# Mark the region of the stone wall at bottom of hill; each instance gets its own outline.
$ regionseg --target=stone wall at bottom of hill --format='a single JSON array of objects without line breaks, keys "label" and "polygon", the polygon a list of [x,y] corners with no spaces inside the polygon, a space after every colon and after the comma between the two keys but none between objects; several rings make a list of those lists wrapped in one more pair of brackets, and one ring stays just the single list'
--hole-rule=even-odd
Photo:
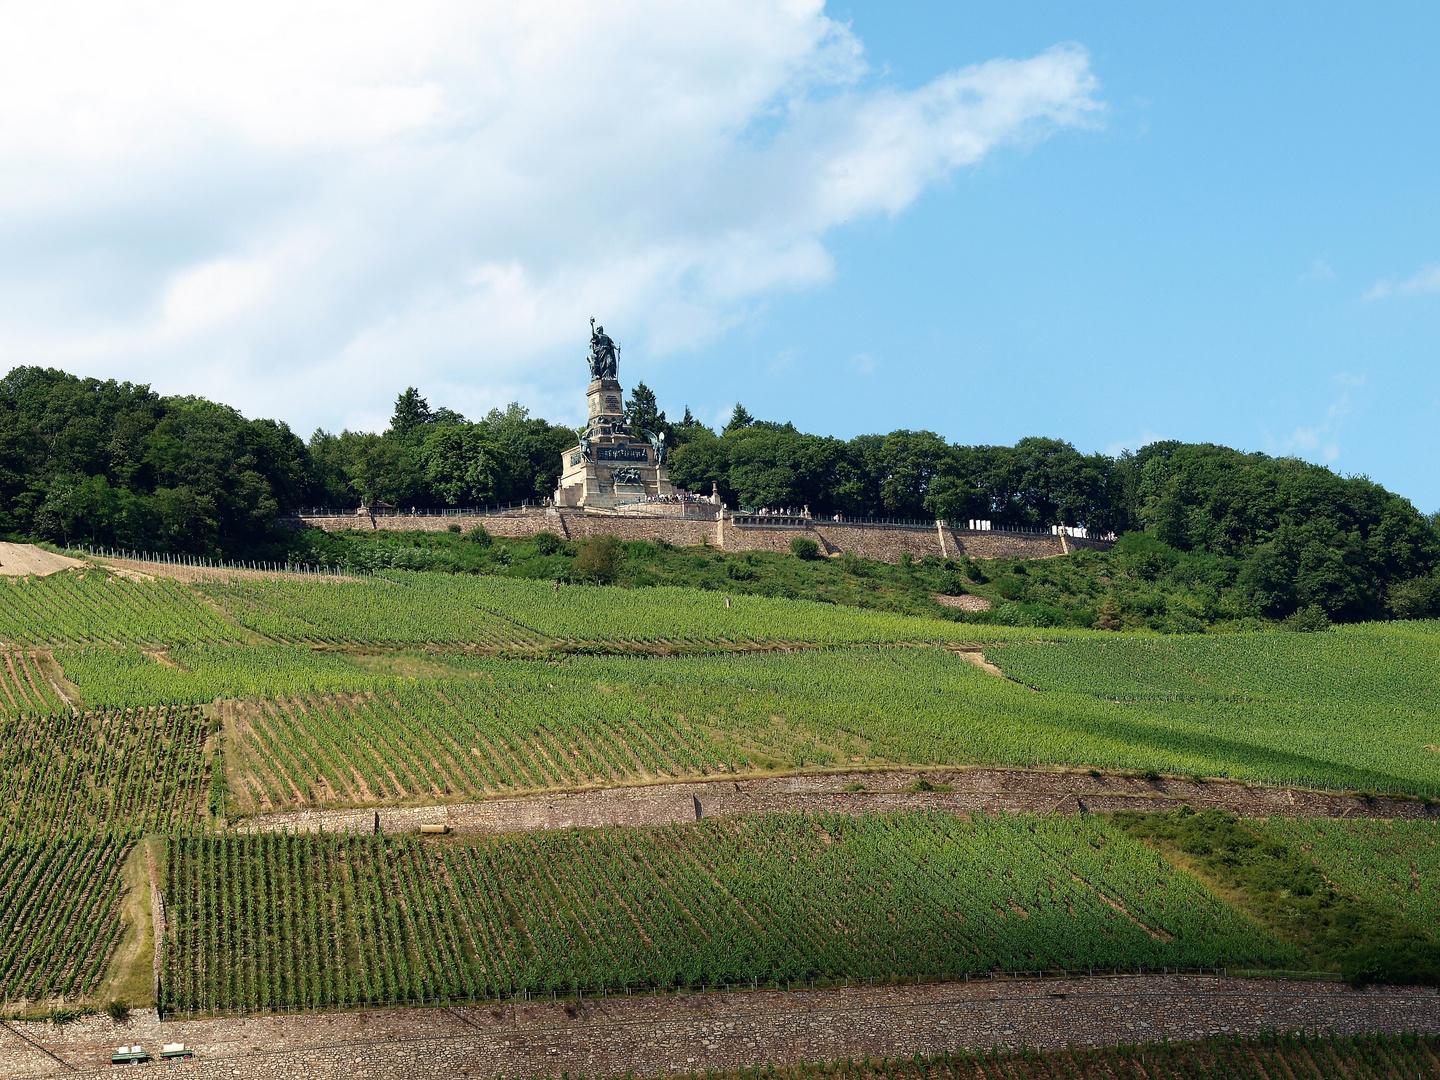
[{"label": "stone wall at bottom of hill", "polygon": [[[480,524],[494,537],[525,538],[547,531],[572,540],[611,534],[627,541],[662,541],[680,547],[705,545],[729,552],[759,551],[788,552],[791,540],[797,536],[813,538],[826,556],[847,552],[863,557],[897,564],[906,553],[916,560],[929,556],[955,559],[965,555],[977,558],[1049,558],[1065,553],[1061,538],[1045,533],[976,532],[949,527],[864,525],[816,520],[805,528],[769,528],[761,526],[736,526],[731,522],[534,508],[492,515],[304,516],[287,520],[292,528],[314,527],[329,531],[468,531]],[[1067,541],[1069,547],[1109,548],[1108,541]]]},{"label": "stone wall at bottom of hill", "polygon": [[575,1001],[493,1002],[442,1009],[376,1010],[306,1015],[158,1021],[153,1010],[138,1010],[122,1025],[101,1014],[62,1025],[11,1022],[0,1030],[0,1078],[102,1072],[115,1045],[140,1043],[155,1051],[165,1042],[184,1042],[198,1054],[184,1069],[186,1076],[365,1077],[371,1080],[473,1077],[598,1076],[680,1074],[761,1064],[927,1054],[964,1049],[1089,1046],[1295,1030],[1348,1034],[1382,1031],[1440,1032],[1440,999],[1432,988],[1374,988],[1358,993],[1338,983],[1159,975],[1029,979],[987,979],[922,985],[595,998]]}]

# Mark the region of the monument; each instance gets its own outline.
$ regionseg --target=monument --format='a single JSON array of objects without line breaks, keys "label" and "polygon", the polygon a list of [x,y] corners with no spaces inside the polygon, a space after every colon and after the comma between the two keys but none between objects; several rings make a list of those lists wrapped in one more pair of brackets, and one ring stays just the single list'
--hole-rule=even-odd
[{"label": "monument", "polygon": [[588,390],[588,422],[577,446],[566,451],[562,459],[562,472],[553,501],[559,507],[611,507],[673,493],[665,461],[666,449],[663,435],[633,430],[625,423],[622,388],[618,380],[618,345],[592,317],[589,362],[591,380]]}]

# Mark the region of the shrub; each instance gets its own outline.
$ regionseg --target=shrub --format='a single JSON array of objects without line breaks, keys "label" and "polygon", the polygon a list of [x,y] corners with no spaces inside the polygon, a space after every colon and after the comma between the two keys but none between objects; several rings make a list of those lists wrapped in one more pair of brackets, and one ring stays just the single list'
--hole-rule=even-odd
[{"label": "shrub", "polygon": [[608,535],[588,539],[581,545],[574,562],[573,568],[575,575],[583,579],[603,583],[613,581],[618,573],[624,557],[623,545],[617,537]]},{"label": "shrub", "polygon": [[793,554],[799,558],[806,560],[813,560],[819,558],[819,546],[812,538],[797,536],[790,541],[790,548]]},{"label": "shrub", "polygon": [[564,550],[564,542],[562,538],[553,532],[544,531],[539,533],[533,538],[533,542],[539,554],[546,556],[554,555]]},{"label": "shrub", "polygon": [[1312,604],[1307,607],[1296,612],[1282,621],[1282,626],[1287,630],[1295,632],[1322,632],[1331,629],[1331,622],[1325,611],[1316,604]]},{"label": "shrub", "polygon": [[448,526],[448,532],[455,534],[459,534],[461,531],[461,526],[457,523],[453,523]]},{"label": "shrub", "polygon": [[1387,605],[1390,611],[1395,617],[1403,619],[1422,619],[1434,617],[1440,613],[1440,577],[1432,576],[1412,578],[1392,585],[1389,590]]},{"label": "shrub", "polygon": [[130,1010],[129,1002],[122,999],[112,999],[106,1006],[106,1011],[111,1018],[118,1023],[126,1022],[129,1018]]},{"label": "shrub", "polygon": [[488,547],[492,543],[493,539],[483,525],[477,524],[465,536],[466,540],[481,547]]}]

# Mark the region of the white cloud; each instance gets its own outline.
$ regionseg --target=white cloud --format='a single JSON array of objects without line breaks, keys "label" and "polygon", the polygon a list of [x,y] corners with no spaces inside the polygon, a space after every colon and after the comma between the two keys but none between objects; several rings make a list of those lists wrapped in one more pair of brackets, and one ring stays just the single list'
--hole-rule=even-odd
[{"label": "white cloud", "polygon": [[553,0],[514,6],[419,0],[404,5],[297,0],[195,5],[153,0],[117,5],[81,0],[7,5],[0,44],[0,286],[0,351],[14,362],[46,363],[220,397],[253,413],[327,425],[383,423],[391,395],[408,382],[472,414],[517,395],[559,419],[577,411],[574,385],[590,314],[599,315],[624,342],[662,356],[702,344],[747,318],[772,293],[824,284],[833,270],[824,237],[847,221],[902,212],[926,187],[1003,146],[1098,122],[1097,87],[1084,50],[1073,46],[961,68],[910,91],[883,84],[867,72],[861,42],[814,0],[639,1],[625,5]]},{"label": "white cloud", "polygon": [[1266,432],[1267,452],[1278,455],[1299,455],[1319,458],[1327,465],[1339,460],[1340,452],[1339,437],[1344,419],[1351,409],[1350,391],[1365,386],[1365,376],[1353,376],[1342,373],[1334,377],[1337,383],[1346,388],[1327,409],[1324,418],[1318,424],[1297,426],[1290,435],[1278,440]]},{"label": "white cloud", "polygon": [[1410,278],[1400,282],[1394,282],[1388,279],[1381,279],[1363,294],[1366,300],[1379,299],[1397,295],[1403,296],[1424,293],[1440,292],[1440,266],[1427,266]]}]

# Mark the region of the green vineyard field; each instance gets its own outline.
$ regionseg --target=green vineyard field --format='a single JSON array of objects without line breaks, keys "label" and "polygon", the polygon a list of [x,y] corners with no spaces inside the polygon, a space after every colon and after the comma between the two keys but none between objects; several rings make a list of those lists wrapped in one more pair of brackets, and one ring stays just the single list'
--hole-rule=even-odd
[{"label": "green vineyard field", "polygon": [[565,585],[556,593],[550,583],[497,577],[393,572],[386,577],[352,582],[321,579],[241,580],[208,584],[204,590],[246,627],[276,640],[401,645],[411,644],[525,646],[542,642],[664,645],[690,651],[768,643],[850,644],[1029,638],[1037,631],[966,625],[835,605],[747,596],[730,597],[699,589],[663,587],[636,589]]},{"label": "green vineyard field", "polygon": [[[1404,792],[1440,791],[1440,756],[1423,747],[1429,731],[1424,714],[1260,701],[1124,703],[1067,691],[1032,692],[936,648],[875,648],[679,658],[571,657],[560,662],[454,658],[447,678],[395,678],[321,654],[269,668],[270,653],[257,657],[257,682],[295,680],[292,695],[235,706],[226,732],[232,785],[244,811],[304,803],[416,800],[657,777],[867,764],[1045,766],[1090,766]],[[87,695],[123,700],[96,660],[68,667]],[[192,683],[208,693],[184,693],[183,673],[166,672],[181,700],[203,700],[216,685],[197,674]]]},{"label": "green vineyard field", "polygon": [[135,581],[103,571],[69,572],[42,577],[0,578],[0,642],[27,647],[82,643],[109,644],[170,644],[194,641],[242,642],[251,636],[184,585],[164,578]]},{"label": "green vineyard field", "polygon": [[120,915],[121,869],[134,841],[123,832],[94,835],[78,834],[54,840],[0,840],[0,985],[7,1000],[86,995],[103,979],[108,960],[124,929]]},{"label": "green vineyard field", "polygon": [[229,835],[175,839],[169,848],[167,898],[173,929],[164,972],[165,1007],[176,1012],[468,1000],[505,994],[652,986],[780,983],[807,978],[951,977],[997,969],[1284,964],[1297,956],[1292,945],[1276,940],[1152,852],[1093,819],[1009,817],[996,819],[908,813],[860,818],[775,814],[648,829],[583,830],[445,841],[365,835]]},{"label": "green vineyard field", "polygon": [[1381,906],[1394,916],[1409,920],[1440,936],[1440,822],[1433,821],[1279,818],[1268,819],[1263,833],[1312,857],[1330,881]]},{"label": "green vineyard field", "polygon": [[28,839],[78,831],[101,833],[114,827],[141,832],[167,830],[198,822],[205,811],[210,775],[205,749],[209,723],[196,708],[159,706],[146,709],[94,713],[0,718],[0,839]]}]

